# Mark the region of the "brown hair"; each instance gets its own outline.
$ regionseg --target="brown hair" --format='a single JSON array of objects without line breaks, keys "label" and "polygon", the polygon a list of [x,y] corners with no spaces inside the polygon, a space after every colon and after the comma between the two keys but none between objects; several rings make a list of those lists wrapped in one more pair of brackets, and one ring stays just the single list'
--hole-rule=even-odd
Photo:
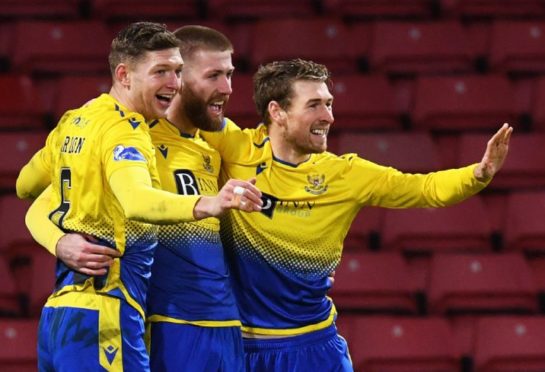
[{"label": "brown hair", "polygon": [[131,24],[119,32],[112,42],[109,57],[110,72],[113,74],[118,64],[124,62],[135,62],[140,58],[148,51],[156,51],[178,47],[178,41],[172,32],[167,30],[166,25],[152,22],[137,22]]},{"label": "brown hair", "polygon": [[254,88],[254,100],[256,107],[258,113],[266,125],[270,124],[270,119],[268,111],[269,102],[273,101],[277,101],[282,109],[287,110],[290,106],[293,95],[293,84],[297,81],[303,80],[323,82],[329,85],[331,84],[330,74],[326,66],[311,61],[300,59],[294,59],[287,61],[276,61],[260,66],[253,78]]},{"label": "brown hair", "polygon": [[233,52],[233,45],[225,35],[214,29],[208,27],[196,25],[188,25],[177,29],[174,33],[179,42],[180,53],[181,53],[183,59],[189,59],[197,50],[225,51]]}]

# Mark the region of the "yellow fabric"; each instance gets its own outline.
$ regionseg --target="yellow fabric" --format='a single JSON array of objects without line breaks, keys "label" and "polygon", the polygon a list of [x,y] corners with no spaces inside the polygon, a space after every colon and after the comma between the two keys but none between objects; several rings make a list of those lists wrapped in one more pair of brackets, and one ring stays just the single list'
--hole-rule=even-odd
[{"label": "yellow fabric", "polygon": [[142,168],[134,167],[132,168],[120,168],[113,173],[110,178],[110,184],[118,201],[119,201],[127,218],[131,220],[157,224],[170,224],[194,220],[193,212],[195,204],[199,199],[201,195],[182,196],[156,189],[152,189],[148,171]]},{"label": "yellow fabric", "polygon": [[56,246],[58,241],[65,233],[56,225],[51,222],[48,217],[51,194],[51,186],[49,186],[32,204],[27,212],[25,220],[27,226],[33,237],[37,242],[48,250],[52,254],[56,256]]}]

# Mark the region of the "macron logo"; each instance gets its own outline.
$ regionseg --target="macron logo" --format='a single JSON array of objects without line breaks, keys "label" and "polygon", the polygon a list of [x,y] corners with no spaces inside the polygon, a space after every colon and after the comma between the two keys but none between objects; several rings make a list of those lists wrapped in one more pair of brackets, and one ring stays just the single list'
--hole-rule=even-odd
[{"label": "macron logo", "polygon": [[115,358],[118,351],[118,349],[111,345],[107,346],[109,347],[103,348],[103,349],[106,355],[106,357],[110,365],[112,364]]}]

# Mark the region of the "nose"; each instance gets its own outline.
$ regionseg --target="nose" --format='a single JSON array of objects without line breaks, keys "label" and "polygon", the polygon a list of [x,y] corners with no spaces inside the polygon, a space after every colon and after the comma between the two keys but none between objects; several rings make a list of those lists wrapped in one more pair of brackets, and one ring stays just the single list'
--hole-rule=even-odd
[{"label": "nose", "polygon": [[177,91],[181,88],[181,76],[175,72],[173,70],[169,75],[167,85],[169,88],[174,89]]},{"label": "nose", "polygon": [[225,95],[230,95],[232,92],[231,78],[227,76],[222,76],[218,81],[218,92]]},{"label": "nose", "polygon": [[326,106],[323,111],[322,118],[322,120],[326,121],[330,124],[332,124],[334,122],[333,109],[330,105],[329,107]]}]

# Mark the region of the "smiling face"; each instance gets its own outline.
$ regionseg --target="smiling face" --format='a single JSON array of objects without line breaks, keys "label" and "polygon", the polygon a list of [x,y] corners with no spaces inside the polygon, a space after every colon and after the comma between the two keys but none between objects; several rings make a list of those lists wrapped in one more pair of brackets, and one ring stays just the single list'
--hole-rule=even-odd
[{"label": "smiling face", "polygon": [[234,69],[232,62],[231,51],[216,51],[201,49],[186,58],[182,79],[182,88],[180,94],[180,109],[183,115],[197,128],[209,131],[216,131],[221,129],[226,105],[232,92],[231,79]]},{"label": "smiling face", "polygon": [[148,51],[141,57],[133,61],[126,64],[120,64],[116,70],[116,75],[119,74],[119,79],[126,89],[126,101],[128,108],[140,113],[148,120],[165,117],[168,108],[181,85],[181,73],[183,62],[178,48],[171,48],[157,51]]},{"label": "smiling face", "polygon": [[333,97],[329,91],[326,83],[318,81],[300,80],[293,84],[293,94],[288,108],[284,110],[284,114],[280,115],[273,125],[278,125],[285,147],[288,147],[294,156],[299,157],[303,160],[310,154],[324,152],[327,148],[327,137],[330,126],[334,120],[332,110]]}]

